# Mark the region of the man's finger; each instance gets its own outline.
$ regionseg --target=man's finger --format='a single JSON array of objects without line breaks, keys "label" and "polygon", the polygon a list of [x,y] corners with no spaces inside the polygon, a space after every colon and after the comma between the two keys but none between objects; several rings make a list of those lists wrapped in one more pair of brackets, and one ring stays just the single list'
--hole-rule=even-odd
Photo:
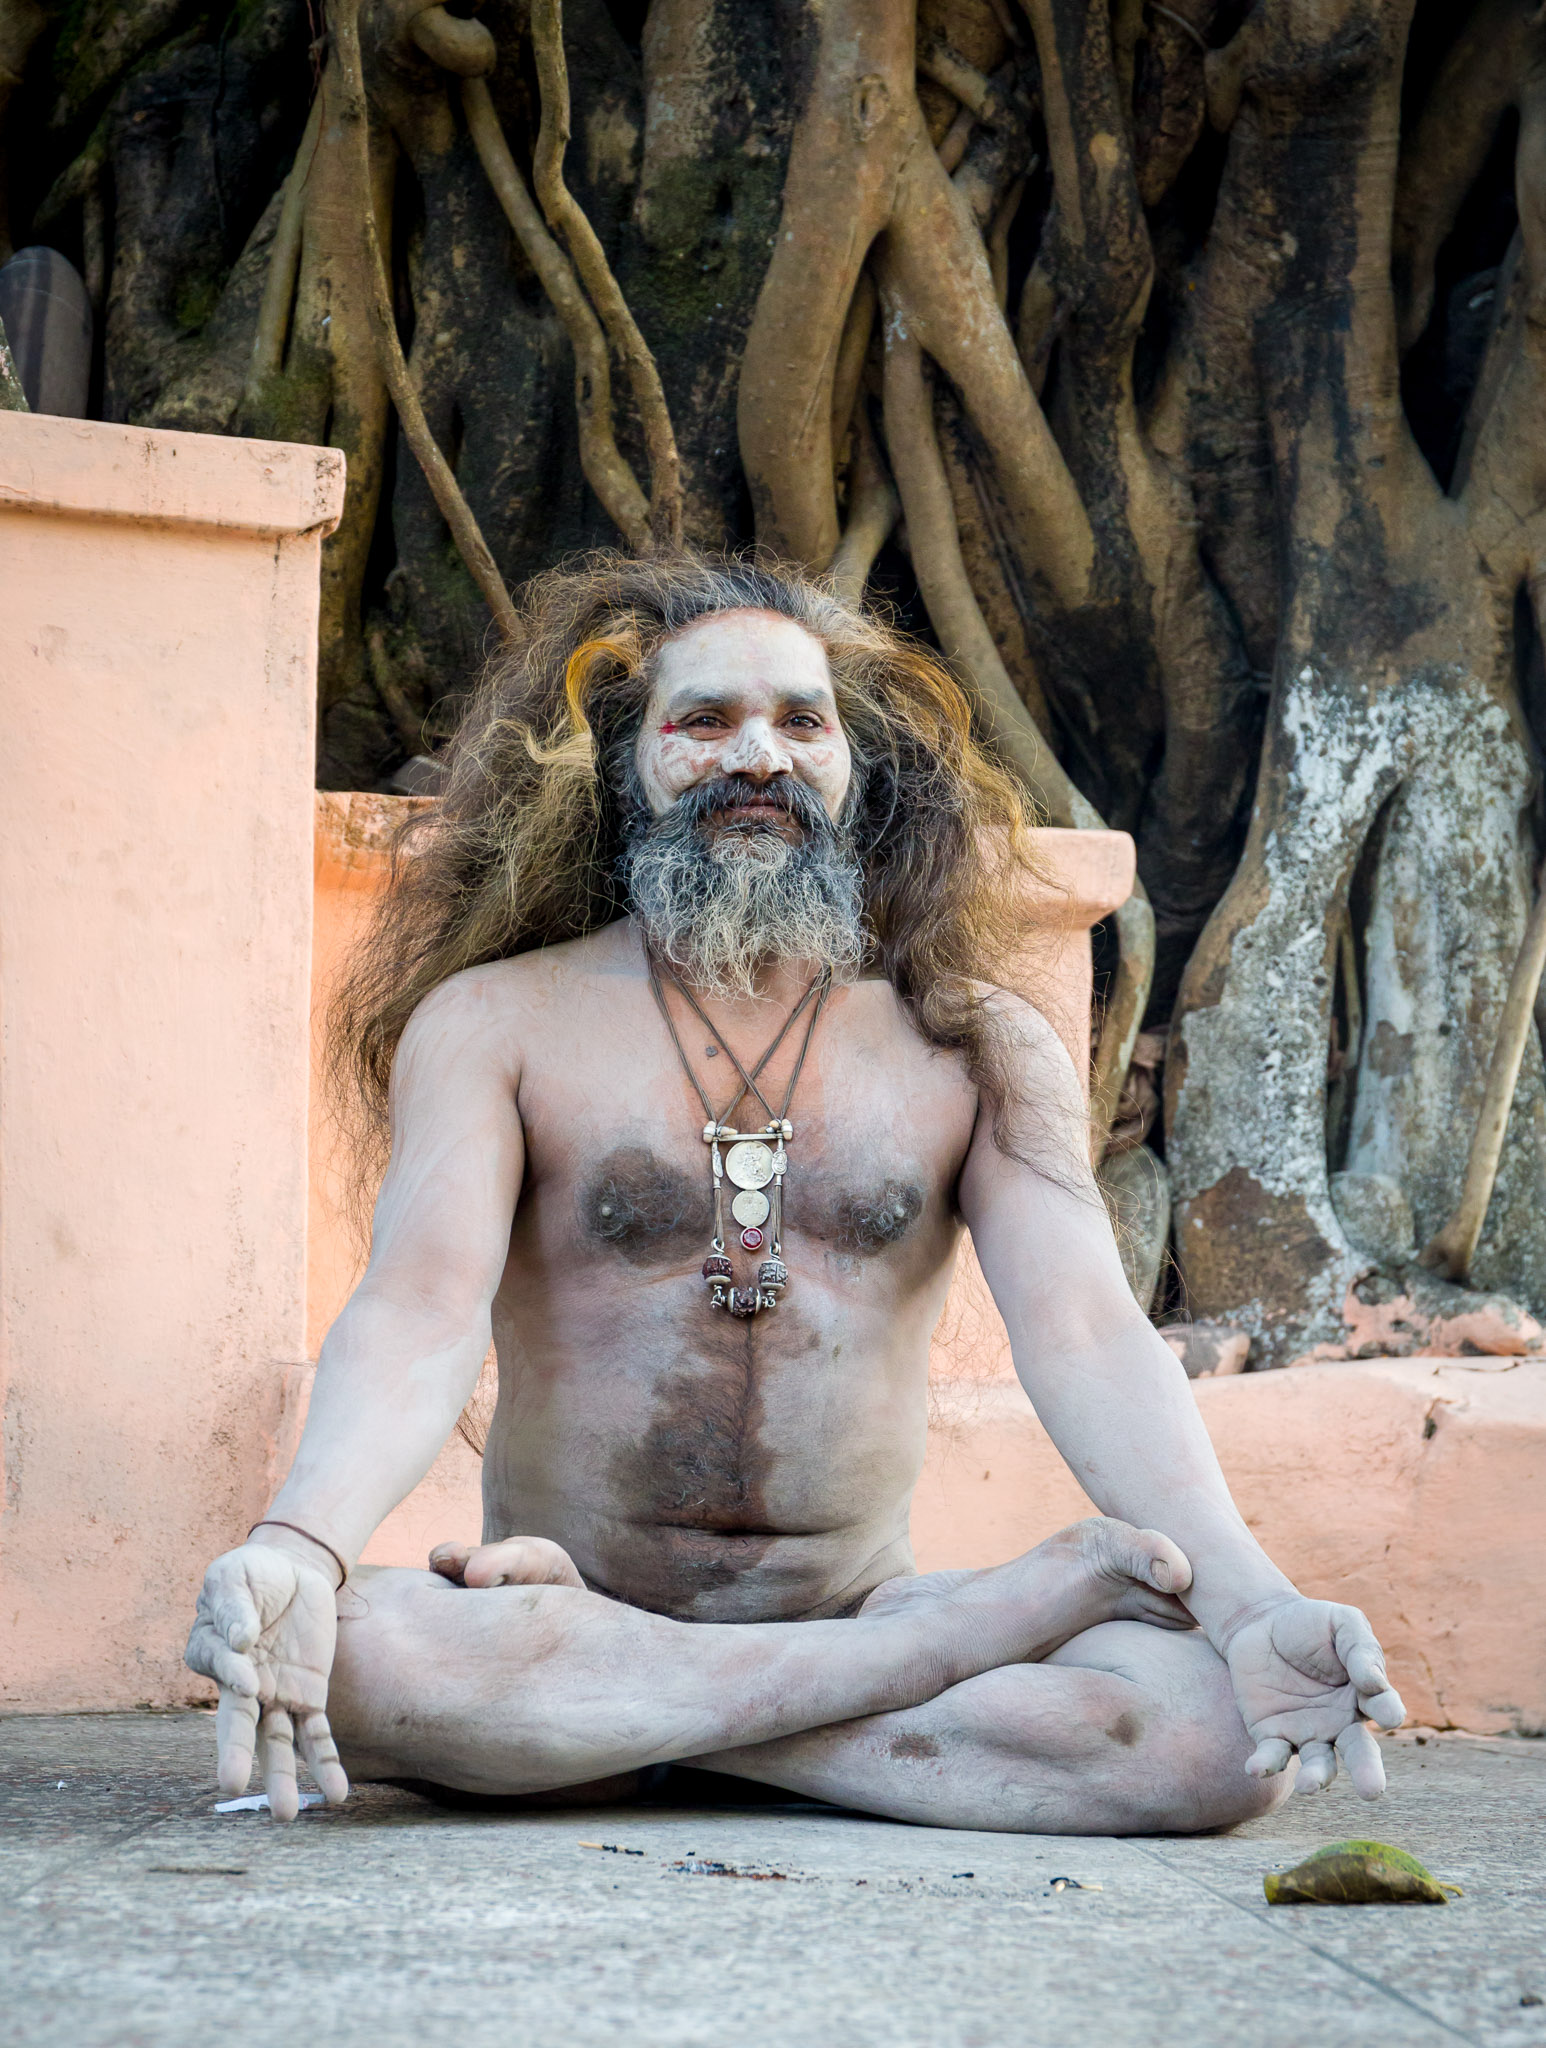
[{"label": "man's finger", "polygon": [[261,1619],[245,1582],[222,1583],[209,1600],[209,1618],[213,1627],[236,1652],[244,1652],[251,1649],[261,1633]]},{"label": "man's finger", "polygon": [[1388,1686],[1383,1653],[1371,1631],[1344,1628],[1337,1630],[1337,1646],[1349,1678],[1360,1692],[1379,1693]]},{"label": "man's finger", "polygon": [[308,1769],[329,1804],[341,1804],[348,1797],[349,1783],[341,1763],[325,1712],[318,1709],[300,1713],[296,1718],[296,1736]]},{"label": "man's finger", "polygon": [[431,1570],[457,1584],[461,1584],[468,1559],[472,1553],[473,1546],[465,1543],[446,1542],[435,1546],[429,1554],[428,1563]]},{"label": "man's finger", "polygon": [[299,1812],[299,1798],[296,1777],[293,1726],[288,1712],[281,1707],[271,1706],[264,1710],[259,1726],[265,1789],[275,1821],[292,1821]]},{"label": "man's finger", "polygon": [[1299,1752],[1300,1766],[1294,1790],[1300,1794],[1312,1794],[1323,1790],[1335,1777],[1337,1769],[1337,1755],[1331,1744],[1323,1741],[1312,1741],[1302,1745]]},{"label": "man's finger", "polygon": [[1405,1718],[1404,1704],[1389,1682],[1383,1652],[1366,1617],[1357,1609],[1341,1608],[1335,1634],[1337,1652],[1359,1698],[1360,1711],[1385,1729],[1399,1727]]},{"label": "man's finger", "polygon": [[1379,1798],[1385,1790],[1386,1779],[1378,1743],[1366,1723],[1358,1721],[1351,1724],[1336,1738],[1336,1749],[1356,1791],[1361,1798],[1371,1800]]},{"label": "man's finger", "polygon": [[228,1796],[238,1796],[245,1792],[250,1781],[260,1706],[255,1698],[221,1688],[218,1699],[216,1724],[219,1789]]},{"label": "man's finger", "polygon": [[1283,1738],[1267,1738],[1260,1741],[1247,1763],[1246,1770],[1251,1776],[1262,1777],[1278,1775],[1285,1769],[1293,1752],[1292,1745]]},{"label": "man's finger", "polygon": [[1388,1729],[1394,1729],[1401,1726],[1406,1717],[1406,1710],[1400,1696],[1394,1689],[1387,1686],[1384,1691],[1365,1696],[1360,1688],[1359,1706],[1362,1713],[1382,1727]]},{"label": "man's finger", "polygon": [[205,1622],[195,1623],[185,1654],[185,1661],[192,1670],[215,1681],[221,1689],[255,1698],[260,1688],[256,1668],[250,1659],[231,1650],[224,1638]]}]

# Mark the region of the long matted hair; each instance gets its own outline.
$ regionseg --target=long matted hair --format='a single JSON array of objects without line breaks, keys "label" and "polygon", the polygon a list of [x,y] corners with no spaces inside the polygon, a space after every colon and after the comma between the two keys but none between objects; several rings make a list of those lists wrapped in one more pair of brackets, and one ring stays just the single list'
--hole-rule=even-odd
[{"label": "long matted hair", "polygon": [[825,647],[839,713],[860,775],[860,799],[849,830],[862,874],[867,968],[886,977],[924,1040],[959,1055],[982,1093],[999,1147],[1018,1152],[1018,1098],[1011,1061],[984,997],[983,984],[1016,987],[1028,880],[1042,879],[1032,859],[1027,798],[973,738],[967,697],[935,655],[820,582],[746,561],[685,551],[641,560],[607,552],[538,577],[524,592],[522,641],[492,661],[451,746],[444,795],[398,830],[388,893],[332,1004],[330,1042],[334,1080],[366,1113],[365,1149],[380,1156],[393,1055],[409,1017],[426,994],[460,970],[593,933],[627,912],[618,872],[628,814],[626,769],[663,644],[698,619],[746,609],[771,612],[801,625]]}]

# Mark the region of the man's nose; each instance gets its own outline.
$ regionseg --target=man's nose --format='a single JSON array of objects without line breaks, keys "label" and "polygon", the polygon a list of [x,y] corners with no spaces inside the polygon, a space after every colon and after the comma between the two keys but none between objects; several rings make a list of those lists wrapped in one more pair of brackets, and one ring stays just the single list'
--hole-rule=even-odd
[{"label": "man's nose", "polygon": [[754,780],[765,781],[778,774],[791,772],[792,762],[789,751],[766,718],[754,718],[744,722],[721,757],[720,766],[722,772],[743,774]]}]

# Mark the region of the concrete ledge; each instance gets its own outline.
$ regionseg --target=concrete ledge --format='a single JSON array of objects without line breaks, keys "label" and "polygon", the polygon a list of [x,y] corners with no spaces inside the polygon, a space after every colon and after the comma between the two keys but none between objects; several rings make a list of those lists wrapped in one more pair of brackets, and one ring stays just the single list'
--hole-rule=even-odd
[{"label": "concrete ledge", "polygon": [[344,505],[345,457],[337,450],[191,433],[151,430],[52,416],[0,412],[0,508],[101,520],[196,526],[255,534],[326,533],[336,527]]},{"label": "concrete ledge", "polygon": [[[1409,1359],[1321,1365],[1193,1383],[1195,1395],[1236,1501],[1267,1551],[1306,1593],[1363,1607],[1383,1639],[1395,1680],[1416,1723],[1477,1733],[1546,1733],[1546,1610],[1540,1597],[1546,1544],[1546,1361]],[[989,1564],[1021,1551],[1093,1509],[1017,1386],[955,1379],[936,1384],[927,1465],[914,1502],[913,1531],[920,1569]]]},{"label": "concrete ledge", "polygon": [[1132,892],[1136,876],[1136,848],[1130,834],[1042,826],[1034,834],[1049,875],[1049,887],[1035,898],[1032,908],[1037,919],[1083,931],[1124,904]]},{"label": "concrete ledge", "polygon": [[[1325,1365],[1192,1383],[1198,1405],[1242,1515],[1272,1557],[1307,1594],[1359,1606],[1371,1616],[1414,1723],[1478,1734],[1546,1733],[1546,1613],[1539,1594],[1546,1543],[1546,1361],[1422,1359]],[[1095,1511],[1017,1385],[941,1376],[937,1351],[926,1464],[913,1503],[912,1535],[920,1570],[996,1564]],[[364,1553],[368,1562],[421,1566],[436,1541],[477,1539],[481,1527],[480,1461],[454,1437],[420,1487],[389,1517]]]}]

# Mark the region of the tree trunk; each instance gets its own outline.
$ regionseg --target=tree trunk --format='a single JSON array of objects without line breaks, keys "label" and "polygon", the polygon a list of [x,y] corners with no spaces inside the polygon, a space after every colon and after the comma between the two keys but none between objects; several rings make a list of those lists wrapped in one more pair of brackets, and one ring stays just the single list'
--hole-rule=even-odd
[{"label": "tree trunk", "polygon": [[1174,1198],[1173,1260],[1154,1307],[1244,1327],[1256,1366],[1373,1350],[1533,1348],[1546,1312],[1546,1096],[1538,1035],[1529,1033],[1499,1148],[1484,1097],[1536,888],[1546,681],[1538,614],[1546,588],[1546,28],[1517,0],[764,0],[487,0],[469,12],[397,0],[239,0],[193,15],[172,0],[0,0],[0,249],[41,240],[78,265],[98,315],[93,409],[132,422],[332,443],[349,455],[348,508],[324,555],[319,780],[385,788],[408,755],[435,754],[509,609],[500,590],[588,546],[759,546],[891,605],[956,666],[991,742],[1056,822],[1131,829],[1144,886],[1102,934],[1094,1145],[1117,1118],[1111,1189],[1140,1169],[1158,1231]]},{"label": "tree trunk", "polygon": [[[1533,778],[1528,736],[1514,685],[1513,602],[1522,571],[1485,558],[1466,501],[1443,496],[1401,413],[1390,258],[1405,13],[1375,0],[1330,11],[1302,3],[1252,19],[1215,65],[1242,89],[1226,171],[1255,270],[1279,273],[1255,326],[1255,364],[1269,435],[1281,557],[1282,621],[1257,801],[1244,857],[1187,970],[1173,1033],[1169,1149],[1184,1270],[1198,1312],[1242,1320],[1271,1358],[1342,1340],[1348,1294],[1370,1278],[1372,1259],[1350,1240],[1332,1204],[1326,1122],[1326,1074],[1342,922],[1354,915],[1363,1021],[1345,1160],[1348,1172],[1386,1176],[1405,1192],[1422,1243],[1455,1205],[1489,1059],[1529,903],[1532,862],[1524,813]],[[1540,1143],[1545,1105],[1537,1046],[1520,1087],[1477,1275],[1546,1313],[1546,1158]]]}]

